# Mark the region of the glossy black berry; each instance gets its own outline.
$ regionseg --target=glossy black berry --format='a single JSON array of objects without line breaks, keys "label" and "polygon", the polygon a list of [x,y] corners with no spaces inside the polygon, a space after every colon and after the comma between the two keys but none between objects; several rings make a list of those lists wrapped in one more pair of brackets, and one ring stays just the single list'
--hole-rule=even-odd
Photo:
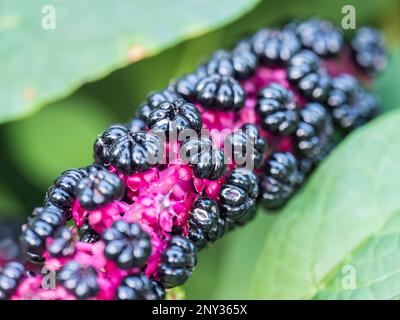
[{"label": "glossy black berry", "polygon": [[325,102],[331,85],[331,80],[325,69],[320,66],[320,59],[316,54],[308,50],[302,50],[291,58],[288,62],[286,70],[287,70],[287,76],[290,82],[294,84],[301,94],[305,97],[313,101]]},{"label": "glossy black berry", "polygon": [[178,95],[170,88],[166,89],[160,91],[152,92],[148,95],[146,101],[142,103],[139,107],[139,110],[137,114],[137,117],[145,122],[147,122],[147,118],[153,109],[163,102],[167,102],[172,103],[177,99],[178,99]]},{"label": "glossy black berry", "polygon": [[110,149],[109,158],[110,164],[116,168],[120,172],[128,175],[137,172],[142,172],[147,170],[151,167],[157,165],[161,147],[161,140],[156,135],[142,131],[129,133],[120,137],[113,142]]},{"label": "glossy black berry", "polygon": [[186,102],[182,99],[178,99],[173,102],[163,102],[158,105],[152,110],[147,118],[147,125],[151,130],[165,132],[167,139],[170,131],[175,130],[179,133],[184,130],[193,130],[196,132],[200,132],[202,125],[202,119],[200,113],[193,104]]},{"label": "glossy black berry", "polygon": [[303,172],[307,172],[310,170],[324,158],[331,144],[331,139],[333,132],[333,128],[331,116],[325,108],[321,104],[315,103],[308,103],[301,109],[300,116],[300,121],[294,134],[295,145],[300,161]]},{"label": "glossy black berry", "polygon": [[128,134],[129,130],[128,128],[122,125],[113,125],[106,130],[99,136],[95,142],[94,147],[94,155],[96,163],[104,165],[109,165],[110,157],[110,149],[113,142],[119,138]]},{"label": "glossy black berry", "polygon": [[74,244],[74,234],[70,227],[63,226],[58,228],[55,232],[51,243],[47,244],[46,248],[50,255],[56,258],[69,256],[73,253],[75,249]]},{"label": "glossy black berry", "polygon": [[222,237],[226,232],[230,230],[230,225],[232,224],[233,225],[234,223],[229,221],[229,222],[224,218],[223,217],[219,217],[216,224],[208,231],[207,236],[207,242],[214,242]]},{"label": "glossy black berry", "polygon": [[313,18],[302,22],[297,25],[296,30],[299,38],[303,47],[311,50],[320,56],[326,57],[331,56],[338,54],[341,50],[343,46],[344,41],[342,32],[331,23],[330,21]]},{"label": "glossy black berry", "polygon": [[4,300],[9,299],[17,287],[19,282],[24,275],[25,271],[23,265],[17,262],[10,262],[1,267],[0,268],[0,300]]},{"label": "glossy black berry", "polygon": [[53,235],[56,229],[65,223],[64,212],[58,208],[53,206],[51,207],[44,207],[36,208],[33,213],[33,217],[29,220],[27,224],[22,227],[21,240],[21,244],[27,258],[29,260],[36,263],[43,261],[42,254],[45,248],[45,243],[47,238]]},{"label": "glossy black berry", "polygon": [[158,274],[162,285],[166,288],[172,288],[181,285],[190,277],[197,262],[196,255],[197,251],[195,246],[192,241],[181,236],[175,236],[170,240],[166,249],[162,255],[158,270]]},{"label": "glossy black berry", "polygon": [[254,73],[257,66],[257,58],[251,50],[251,46],[248,42],[244,40],[237,45],[232,51],[220,50],[214,53],[210,59],[206,63],[202,65],[200,71],[208,75],[217,74],[225,76],[233,77],[236,79],[241,80],[245,79],[249,77]]},{"label": "glossy black berry", "polygon": [[130,275],[124,278],[121,283],[118,287],[116,291],[116,300],[160,300],[164,299],[165,295],[165,291],[155,280],[151,280],[142,274],[140,275]]},{"label": "glossy black berry", "polygon": [[253,172],[243,168],[239,168],[231,171],[227,174],[225,182],[221,189],[219,194],[221,215],[226,218],[233,221],[237,224],[241,225],[246,223],[254,217],[255,211],[255,204],[259,191],[257,178]]},{"label": "glossy black berry", "polygon": [[83,177],[88,173],[83,169],[71,169],[65,171],[56,179],[51,187],[47,191],[44,203],[45,206],[56,206],[64,210],[67,217],[75,199],[73,191],[75,187]]},{"label": "glossy black berry", "polygon": [[194,73],[189,73],[184,75],[176,80],[173,85],[176,92],[187,101],[194,101],[195,99],[195,91],[197,84],[199,80],[203,75],[202,75],[197,72],[192,72]]},{"label": "glossy black berry", "polygon": [[85,299],[93,297],[97,294],[99,290],[99,286],[97,282],[97,271],[93,267],[89,266],[84,266],[79,263],[75,261],[68,261],[60,270],[57,274],[57,278],[66,290],[72,294],[79,299]]},{"label": "glossy black berry", "polygon": [[180,155],[181,159],[191,166],[193,170],[193,174],[198,178],[214,180],[219,179],[223,174],[226,168],[223,151],[214,146],[211,139],[207,137],[203,137],[199,138],[192,138],[185,141],[180,148]]},{"label": "glossy black berry", "polygon": [[244,106],[245,98],[245,92],[239,83],[234,78],[217,74],[206,76],[200,79],[196,86],[195,95],[196,100],[205,108],[214,108],[223,111],[238,111]]},{"label": "glossy black berry", "polygon": [[292,154],[287,152],[285,153],[276,152],[271,155],[266,164],[265,173],[260,176],[260,194],[263,205],[268,209],[278,209],[294,194],[303,180],[303,175],[298,168],[298,162]]},{"label": "glossy black berry", "polygon": [[132,132],[145,131],[146,131],[147,127],[145,121],[142,120],[137,118],[132,118],[126,125],[127,129]]},{"label": "glossy black berry", "polygon": [[124,194],[124,186],[122,181],[117,175],[105,170],[97,170],[99,171],[92,172],[86,177],[81,180],[75,188],[75,195],[81,207],[87,210],[93,210],[114,200],[120,199]]},{"label": "glossy black berry", "polygon": [[263,29],[257,32],[251,39],[253,51],[264,65],[281,65],[285,63],[297,52],[301,49],[301,44],[295,32],[291,28],[286,28],[282,30],[272,29]]},{"label": "glossy black berry", "polygon": [[273,83],[260,90],[257,96],[256,108],[256,112],[260,117],[262,129],[277,135],[287,135],[293,132],[296,128],[299,118],[299,113],[295,102],[293,93],[279,84]]},{"label": "glossy black berry", "polygon": [[240,129],[231,134],[228,135],[225,140],[224,145],[226,151],[229,145],[230,151],[228,152],[232,154],[232,160],[239,166],[244,166],[248,167],[256,168],[262,165],[265,150],[267,149],[267,140],[260,136],[260,133],[256,125],[249,123],[243,125]]},{"label": "glossy black berry", "polygon": [[152,250],[150,236],[143,230],[139,224],[135,223],[131,223],[121,220],[117,221],[109,228],[104,232],[102,238],[106,244],[104,252],[107,258],[114,261],[121,269],[129,269],[135,267],[140,267],[144,265]]},{"label": "glossy black berry", "polygon": [[370,27],[362,27],[358,28],[351,42],[351,46],[353,51],[353,56],[355,61],[358,66],[368,74],[373,75],[380,71],[384,70],[388,63],[388,56],[383,35],[377,29]]},{"label": "glossy black berry", "polygon": [[192,208],[189,214],[188,222],[189,230],[189,237],[194,243],[198,249],[202,249],[207,245],[208,237],[208,232],[217,225],[220,215],[218,205],[214,200],[207,198],[199,198],[193,203]]},{"label": "glossy black berry", "polygon": [[97,232],[93,230],[87,222],[86,221],[79,231],[80,237],[80,241],[87,243],[94,243],[99,241],[100,240],[100,236]]},{"label": "glossy black berry", "polygon": [[377,115],[379,108],[379,100],[375,95],[366,91],[353,76],[345,74],[332,79],[332,87],[327,100],[327,104],[331,111],[331,114],[335,125],[346,132],[348,132],[364,124]]}]

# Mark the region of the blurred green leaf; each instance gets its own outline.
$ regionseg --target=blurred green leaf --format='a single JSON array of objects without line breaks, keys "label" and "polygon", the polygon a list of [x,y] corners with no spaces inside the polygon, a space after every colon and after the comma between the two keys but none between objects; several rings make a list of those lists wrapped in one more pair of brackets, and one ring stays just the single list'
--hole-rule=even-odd
[{"label": "blurred green leaf", "polygon": [[173,2],[158,0],[154,1],[140,0],[133,1],[121,0],[117,3],[105,0],[70,0],[66,1],[58,0],[50,1],[56,13],[55,30],[50,30],[42,27],[42,19],[46,19],[47,10],[42,13],[42,8],[50,3],[43,0],[33,0],[18,4],[15,0],[5,0],[0,3],[0,32],[2,40],[0,44],[0,55],[2,63],[2,71],[0,75],[0,123],[30,114],[44,104],[69,94],[85,82],[101,78],[113,71],[130,63],[159,52],[163,49],[185,39],[199,35],[221,26],[236,18],[254,6],[258,0],[238,0],[233,2],[229,0],[212,1],[208,0],[197,0],[193,1],[177,0]]},{"label": "blurred green leaf", "polygon": [[16,213],[21,213],[22,211],[22,207],[20,203],[18,198],[7,188],[6,184],[1,183],[3,184],[0,184],[0,215],[1,217],[5,216],[7,217],[12,215]]},{"label": "blurred green leaf", "polygon": [[[257,263],[256,271],[252,279],[252,296],[256,298],[269,299],[294,299],[327,297],[334,298],[371,298],[378,299],[397,298],[400,293],[400,257],[399,253],[400,223],[400,200],[398,193],[400,186],[400,167],[397,162],[400,157],[400,145],[397,140],[400,133],[400,112],[387,114],[350,135],[317,170],[297,196],[281,212],[265,238],[265,242]],[[342,267],[348,265],[356,269],[356,288],[348,291],[339,284],[344,276]]]},{"label": "blurred green leaf", "polygon": [[400,78],[400,47],[391,54],[389,64],[387,70],[382,74],[377,79],[374,84],[374,88],[379,95],[383,101],[383,111],[388,111],[400,108],[400,92],[399,88]]},{"label": "blurred green leaf", "polygon": [[28,119],[5,126],[7,150],[14,162],[28,179],[42,189],[47,187],[61,171],[74,167],[84,166],[93,162],[92,157],[93,143],[98,134],[102,132],[115,119],[106,112],[104,107],[93,100],[81,94],[56,103],[45,109]]}]

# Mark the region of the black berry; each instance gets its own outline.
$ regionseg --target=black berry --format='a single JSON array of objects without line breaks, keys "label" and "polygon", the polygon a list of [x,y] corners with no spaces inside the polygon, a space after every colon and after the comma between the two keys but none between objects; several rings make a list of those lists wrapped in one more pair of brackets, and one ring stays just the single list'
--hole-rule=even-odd
[{"label": "black berry", "polygon": [[297,25],[296,30],[300,40],[303,47],[311,50],[317,54],[324,57],[331,56],[338,54],[341,50],[343,46],[343,35],[341,31],[333,25],[330,21],[313,18],[302,22]]},{"label": "black berry", "polygon": [[137,118],[132,118],[126,125],[127,129],[131,131],[131,132],[146,131],[147,127],[145,121],[142,120]]},{"label": "black berry", "polygon": [[73,231],[69,227],[63,226],[57,229],[54,234],[52,243],[47,245],[47,250],[50,254],[52,256],[56,258],[69,256],[73,253],[75,249],[74,244],[75,240]]},{"label": "black berry", "polygon": [[297,52],[301,49],[301,44],[295,32],[291,28],[286,28],[282,30],[272,29],[263,29],[257,32],[251,39],[253,51],[264,65],[280,65],[285,63]]},{"label": "black berry", "polygon": [[238,165],[242,166],[249,165],[249,162],[251,162],[252,166],[256,168],[261,166],[263,161],[264,153],[267,148],[267,143],[266,139],[262,138],[258,129],[254,124],[248,123],[242,126],[239,130],[231,134],[226,137],[224,145],[225,147],[229,146],[232,150],[233,161]]},{"label": "black berry", "polygon": [[129,129],[122,125],[113,125],[106,130],[99,136],[95,142],[94,147],[94,156],[97,163],[104,165],[109,165],[110,157],[110,149],[113,142],[119,138],[128,134]]},{"label": "black berry", "polygon": [[303,172],[308,172],[323,159],[331,145],[331,139],[333,132],[332,120],[330,115],[324,107],[317,103],[308,103],[301,109],[300,116],[300,121],[294,134],[294,139],[297,152],[300,159],[300,166]]},{"label": "black berry", "polygon": [[162,285],[166,288],[172,288],[181,285],[190,277],[197,262],[196,255],[197,251],[195,246],[192,241],[181,236],[175,236],[170,240],[166,249],[162,255],[158,270],[158,274]]},{"label": "black berry", "polygon": [[379,101],[376,96],[362,88],[356,79],[350,75],[345,74],[332,79],[332,87],[327,100],[327,104],[330,109],[335,125],[346,132],[348,132],[364,124],[377,115],[379,107]]},{"label": "black berry", "polygon": [[94,243],[99,241],[100,239],[100,237],[98,233],[92,229],[88,223],[86,221],[79,231],[80,235],[80,241],[87,243]]},{"label": "black berry", "polygon": [[120,172],[127,175],[132,173],[145,171],[157,164],[161,146],[161,140],[157,136],[147,132],[139,131],[140,132],[129,133],[118,138],[111,145],[109,156],[109,163],[113,166]]},{"label": "black berry", "polygon": [[292,196],[302,182],[303,176],[298,168],[298,164],[295,158],[292,154],[287,152],[285,153],[276,152],[271,155],[266,164],[265,173],[260,176],[260,194],[263,205],[268,209],[278,209]]},{"label": "black berry", "polygon": [[185,141],[180,148],[180,157],[185,161],[193,168],[193,174],[198,178],[214,180],[219,179],[223,174],[226,168],[223,151],[214,146],[211,139],[207,137],[202,137],[200,138],[192,138]]},{"label": "black berry", "polygon": [[245,98],[245,92],[239,83],[234,78],[217,74],[206,76],[200,79],[196,86],[195,95],[197,101],[205,108],[214,108],[223,111],[238,111],[244,106]]},{"label": "black berry", "polygon": [[116,300],[160,300],[164,299],[165,295],[165,290],[154,280],[148,279],[145,275],[141,274],[142,275],[130,275],[124,278],[121,283],[117,289],[116,294]]},{"label": "black berry", "polygon": [[387,66],[388,62],[388,56],[383,36],[377,29],[370,27],[362,27],[358,28],[351,42],[351,46],[353,51],[353,56],[355,61],[358,66],[368,74],[373,75],[383,70]]},{"label": "black berry", "polygon": [[314,101],[325,102],[331,85],[331,80],[325,69],[320,66],[320,59],[314,52],[307,50],[303,50],[296,54],[288,61],[287,68],[287,76],[290,82],[292,82],[303,96]]},{"label": "black berry", "polygon": [[150,237],[145,231],[143,231],[140,225],[136,223],[130,223],[120,220],[115,222],[112,226],[105,231],[102,237],[106,244],[104,252],[107,258],[114,261],[122,269],[129,269],[135,267],[142,267],[151,253],[152,248],[151,244]]},{"label": "black berry", "polygon": [[147,122],[147,118],[153,109],[163,102],[167,102],[172,103],[178,98],[177,94],[172,90],[169,87],[168,89],[160,90],[161,91],[152,92],[148,95],[146,101],[142,103],[139,107],[139,110],[137,114],[137,117],[145,122]]},{"label": "black berry", "polygon": [[198,249],[203,249],[207,244],[208,236],[208,232],[217,225],[220,215],[218,205],[214,200],[207,198],[199,198],[193,203],[192,208],[189,214],[188,222],[189,228],[189,237],[194,243]]},{"label": "black berry", "polygon": [[0,268],[0,300],[4,300],[9,299],[17,287],[19,282],[24,275],[25,271],[23,265],[17,262],[10,262],[1,267]]},{"label": "black berry", "polygon": [[253,218],[255,214],[255,204],[259,191],[257,177],[250,171],[243,168],[231,170],[227,175],[225,182],[221,189],[219,194],[221,215],[226,218],[235,222],[236,224],[241,225],[245,224]]},{"label": "black berry", "polygon": [[189,129],[199,132],[202,127],[202,121],[200,113],[193,104],[186,102],[182,99],[178,99],[173,102],[163,102],[158,105],[152,110],[147,118],[147,126],[154,131],[160,131],[165,133],[168,138],[168,132],[173,130],[174,127],[178,133],[184,130]]},{"label": "black berry", "polygon": [[22,227],[21,244],[25,252],[27,259],[32,262],[39,263],[43,261],[42,254],[45,248],[45,243],[47,238],[53,235],[57,228],[65,223],[64,212],[58,208],[53,206],[51,207],[44,207],[36,208],[33,213],[33,217],[29,220],[27,224]]},{"label": "black berry", "polygon": [[89,266],[84,266],[79,263],[75,261],[70,261],[65,264],[57,274],[58,279],[67,290],[69,292],[79,299],[85,299],[93,297],[97,294],[99,290],[99,286],[97,282],[97,272],[93,267]]},{"label": "black berry", "polygon": [[97,170],[99,171],[92,172],[86,177],[81,180],[75,188],[75,195],[81,207],[87,210],[93,210],[114,200],[120,199],[124,194],[124,186],[121,180],[117,175],[105,170]]},{"label": "black berry", "polygon": [[296,128],[299,118],[299,113],[295,102],[293,93],[279,84],[273,83],[259,91],[257,98],[256,109],[257,114],[260,116],[261,122],[261,126],[267,131],[279,135],[287,135],[293,132]]}]

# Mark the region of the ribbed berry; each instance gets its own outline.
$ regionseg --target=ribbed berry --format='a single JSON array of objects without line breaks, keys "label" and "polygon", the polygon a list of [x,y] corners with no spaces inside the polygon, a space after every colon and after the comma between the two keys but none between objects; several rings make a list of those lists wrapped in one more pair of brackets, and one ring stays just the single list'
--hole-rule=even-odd
[{"label": "ribbed berry", "polygon": [[46,248],[50,255],[56,258],[70,256],[74,251],[74,242],[75,244],[74,234],[70,227],[62,226],[57,229],[54,234],[52,244],[48,244]]},{"label": "ribbed berry", "polygon": [[199,80],[205,74],[199,74],[198,72],[194,72],[192,73],[188,73],[179,78],[173,83],[174,89],[178,94],[186,100],[189,101],[194,101],[195,99],[195,92],[197,84]]},{"label": "ribbed berry", "polygon": [[313,166],[314,166],[320,162],[326,154],[331,144],[331,139],[333,132],[332,120],[330,115],[326,109],[321,104],[315,103],[308,103],[300,110],[300,121],[294,134],[295,145],[300,161],[302,171],[307,172],[311,170]]},{"label": "ribbed berry", "polygon": [[175,236],[169,241],[168,246],[162,255],[158,270],[158,274],[162,285],[166,288],[172,288],[181,285],[190,277],[197,262],[196,254],[197,252],[196,248],[192,241],[181,236]]},{"label": "ribbed berry", "polygon": [[270,29],[263,29],[259,31],[253,36],[251,40],[253,52],[257,55],[261,63],[268,66],[272,65],[274,66],[284,64],[297,52],[301,49],[300,41],[293,30],[289,28],[282,29],[284,30]]},{"label": "ribbed berry", "polygon": [[303,50],[296,54],[288,61],[287,68],[287,77],[296,87],[303,96],[313,101],[325,102],[327,96],[330,88],[331,80],[325,69],[321,68],[320,64],[320,60],[316,54],[307,50]]},{"label": "ribbed berry", "polygon": [[89,175],[81,180],[75,188],[75,195],[81,207],[87,210],[93,210],[114,200],[120,199],[124,194],[124,186],[121,180],[117,175],[105,170],[98,170],[98,171],[89,173]]},{"label": "ribbed berry", "polygon": [[217,74],[206,76],[200,79],[196,86],[195,93],[195,99],[205,108],[212,108],[224,111],[238,111],[244,106],[245,98],[245,92],[239,83],[234,78]]},{"label": "ribbed berry", "polygon": [[193,203],[192,208],[189,214],[188,222],[189,230],[189,237],[194,243],[198,249],[203,249],[207,245],[208,237],[208,232],[217,225],[220,215],[218,205],[214,200],[207,198],[199,198]]},{"label": "ribbed berry", "polygon": [[27,224],[22,227],[21,243],[26,255],[27,259],[33,262],[43,262],[42,254],[45,248],[45,243],[47,238],[53,235],[56,229],[57,228],[65,223],[64,212],[58,208],[53,206],[51,207],[44,207],[36,208],[33,213],[33,217],[29,220]]},{"label": "ribbed berry", "polygon": [[120,219],[119,221],[114,222],[114,224],[104,232],[102,238],[106,244],[104,252],[107,258],[114,261],[121,269],[129,269],[135,267],[142,267],[151,253],[152,248],[149,234],[142,230],[140,225],[136,223],[129,223]]},{"label": "ribbed berry", "polygon": [[81,179],[87,175],[87,170],[80,168],[82,169],[73,169],[67,170],[60,174],[58,178],[54,181],[52,186],[47,191],[44,203],[45,206],[56,206],[65,210],[67,215],[70,210],[73,203],[75,199],[74,194],[74,189]]},{"label": "ribbed berry", "polygon": [[225,140],[224,147],[230,146],[232,152],[233,160],[237,165],[244,166],[244,165],[248,166],[251,161],[252,167],[256,168],[261,166],[264,158],[264,153],[267,148],[267,140],[260,136],[260,133],[256,125],[250,123],[246,123],[237,131],[227,136]]},{"label": "ribbed berry", "polygon": [[324,57],[331,56],[338,54],[342,48],[344,43],[343,36],[342,32],[331,23],[330,21],[313,18],[299,23],[296,28],[297,33],[303,47],[311,50],[317,54]]},{"label": "ribbed berry", "polygon": [[163,90],[152,92],[148,95],[145,102],[144,102],[139,106],[139,110],[137,114],[137,117],[145,122],[147,122],[147,118],[153,109],[163,102],[168,102],[172,103],[178,98],[177,94],[170,88],[168,88]]},{"label": "ribbed berry", "polygon": [[275,152],[269,158],[266,164],[265,173],[260,176],[260,194],[263,205],[268,209],[278,209],[292,196],[302,182],[303,176],[298,168],[298,164],[294,156],[288,152],[283,153]]},{"label": "ribbed berry", "polygon": [[221,217],[217,220],[217,223],[208,231],[207,236],[207,242],[214,242],[222,237],[227,232],[232,229],[233,229],[235,223],[231,221],[227,221],[225,218]]},{"label": "ribbed berry", "polygon": [[57,278],[60,282],[67,290],[69,292],[79,299],[85,299],[93,297],[97,294],[99,290],[99,286],[97,282],[97,272],[93,267],[89,266],[84,266],[79,263],[75,261],[68,261],[60,270],[57,274]]},{"label": "ribbed berry", "polygon": [[357,65],[368,74],[373,75],[383,70],[387,66],[388,62],[388,56],[383,36],[381,32],[374,28],[370,27],[362,27],[358,28],[351,42],[351,47],[352,47],[354,59]]},{"label": "ribbed berry", "polygon": [[217,74],[225,76],[233,77],[239,80],[245,79],[249,77],[254,73],[257,66],[257,58],[251,50],[250,44],[246,41],[241,41],[232,51],[220,50],[216,51],[209,60],[200,67],[201,72],[208,75]]},{"label": "ribbed berry", "polygon": [[293,93],[279,84],[273,83],[259,91],[257,98],[256,109],[257,114],[260,116],[261,124],[263,129],[274,134],[281,135],[287,135],[293,132],[296,128],[299,118],[299,113],[294,98]]},{"label": "ribbed berry", "polygon": [[226,218],[235,222],[236,224],[241,225],[245,224],[253,218],[255,214],[255,204],[259,191],[257,177],[250,171],[243,168],[231,170],[227,175],[225,182],[221,189],[219,194],[221,215]]},{"label": "ribbed berry", "polygon": [[332,117],[336,126],[347,132],[362,125],[377,115],[379,107],[379,102],[376,96],[362,88],[356,78],[350,75],[345,74],[332,79],[332,87],[327,100],[327,104],[331,110]]},{"label": "ribbed berry", "polygon": [[120,172],[124,174],[131,174],[137,172],[142,172],[147,170],[157,164],[161,146],[161,140],[157,136],[147,132],[141,131],[133,133],[129,133],[120,137],[113,142],[110,149],[109,158],[109,162]]},{"label": "ribbed berry", "polygon": [[79,231],[80,237],[80,241],[87,243],[95,243],[99,241],[100,240],[100,236],[97,232],[92,229],[88,223],[86,221]]},{"label": "ribbed berry", "polygon": [[142,120],[138,118],[132,118],[126,125],[127,129],[132,132],[145,131],[146,131],[147,127],[145,121]]},{"label": "ribbed berry", "polygon": [[119,138],[128,134],[129,129],[122,125],[113,125],[104,131],[96,140],[94,146],[94,156],[96,163],[104,165],[109,165],[110,157],[110,149],[113,142]]},{"label": "ribbed berry", "polygon": [[160,300],[164,299],[165,295],[165,290],[154,280],[148,279],[145,275],[141,274],[142,275],[130,275],[124,278],[121,283],[118,287],[116,293],[116,300]]},{"label": "ribbed berry", "polygon": [[147,118],[147,125],[151,130],[164,132],[168,139],[168,132],[173,130],[174,127],[179,135],[181,131],[189,129],[199,133],[202,127],[202,121],[200,113],[193,104],[186,102],[182,99],[178,99],[173,102],[163,102],[154,107]]},{"label": "ribbed berry", "polygon": [[5,300],[9,298],[17,287],[20,280],[23,276],[25,272],[23,267],[20,263],[14,262],[10,262],[0,268],[0,300]]},{"label": "ribbed berry", "polygon": [[185,160],[193,169],[193,174],[198,178],[214,180],[219,179],[223,174],[226,168],[223,151],[214,146],[211,139],[207,137],[203,137],[199,138],[192,138],[185,141],[180,148],[180,153],[181,159]]}]

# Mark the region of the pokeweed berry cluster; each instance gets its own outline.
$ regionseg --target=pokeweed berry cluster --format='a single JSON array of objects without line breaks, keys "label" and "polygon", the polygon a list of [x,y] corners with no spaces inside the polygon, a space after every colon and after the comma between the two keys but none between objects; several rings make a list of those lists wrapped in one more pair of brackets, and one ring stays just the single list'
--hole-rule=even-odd
[{"label": "pokeweed berry cluster", "polygon": [[[300,187],[309,173],[319,164],[334,146],[333,133],[335,129],[341,137],[377,115],[379,99],[364,88],[375,74],[384,68],[387,58],[381,34],[373,28],[360,28],[350,41],[346,42],[341,31],[328,21],[311,19],[303,22],[294,22],[280,29],[264,29],[241,41],[231,50],[219,50],[193,72],[171,82],[167,88],[150,94],[139,108],[137,115],[126,124],[112,125],[99,135],[94,145],[94,163],[88,167],[64,171],[49,189],[43,206],[34,210],[33,215],[23,227],[21,241],[27,259],[54,271],[56,276],[52,290],[43,285],[44,277],[42,273],[25,272],[22,263],[5,264],[0,271],[0,298],[23,299],[164,299],[166,290],[181,285],[191,276],[197,261],[196,254],[229,231],[244,225],[255,217],[258,203],[271,210],[279,209]],[[196,135],[177,141],[168,140],[168,133],[174,130],[178,133],[191,129]],[[222,149],[228,146],[234,151],[230,158]],[[252,164],[251,168],[239,160],[244,157]],[[202,134],[203,129],[215,132],[209,136]],[[166,135],[167,139],[163,141],[158,133]],[[152,161],[161,157],[165,162]]]}]

